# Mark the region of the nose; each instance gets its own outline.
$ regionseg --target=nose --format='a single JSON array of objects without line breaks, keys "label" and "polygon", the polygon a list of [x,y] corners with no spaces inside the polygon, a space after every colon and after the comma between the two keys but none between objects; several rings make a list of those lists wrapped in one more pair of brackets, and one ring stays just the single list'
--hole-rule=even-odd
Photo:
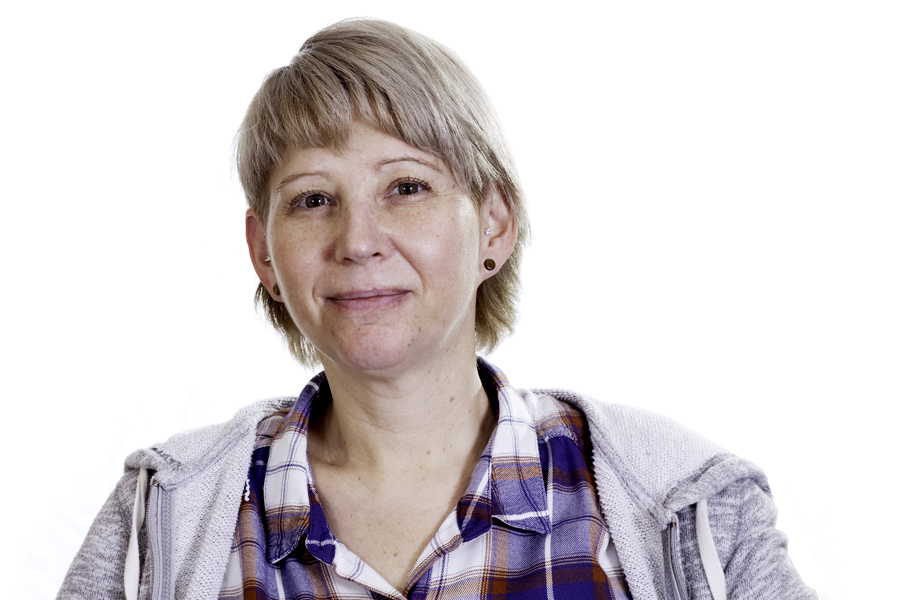
[{"label": "nose", "polygon": [[370,203],[346,203],[339,209],[339,217],[336,223],[336,234],[335,257],[338,262],[364,263],[374,258],[383,257],[389,245],[379,217]]}]

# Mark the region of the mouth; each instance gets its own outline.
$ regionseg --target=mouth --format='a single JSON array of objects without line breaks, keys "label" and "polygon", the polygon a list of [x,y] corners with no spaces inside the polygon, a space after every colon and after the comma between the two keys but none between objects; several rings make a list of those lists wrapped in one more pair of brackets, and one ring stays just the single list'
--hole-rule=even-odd
[{"label": "mouth", "polygon": [[391,307],[402,302],[410,292],[408,290],[396,289],[378,289],[354,290],[342,293],[336,294],[328,298],[329,301],[342,308],[352,310],[366,310]]}]

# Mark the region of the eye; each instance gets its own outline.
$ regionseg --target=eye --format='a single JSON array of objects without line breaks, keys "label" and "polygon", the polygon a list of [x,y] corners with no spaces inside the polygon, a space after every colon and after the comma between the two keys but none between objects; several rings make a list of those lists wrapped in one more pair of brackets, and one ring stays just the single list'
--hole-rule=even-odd
[{"label": "eye", "polygon": [[289,208],[313,209],[325,206],[331,202],[328,196],[320,192],[311,191],[301,193],[294,197],[289,204]]},{"label": "eye", "polygon": [[411,195],[415,194],[419,192],[421,188],[420,184],[413,182],[405,182],[398,185],[398,193],[401,195]]},{"label": "eye", "polygon": [[303,207],[308,208],[314,208],[326,205],[328,200],[324,195],[317,193],[312,193],[300,199],[300,203]]},{"label": "eye", "polygon": [[413,178],[409,178],[395,183],[391,193],[401,196],[415,196],[431,190],[430,186],[425,182],[421,180]]}]

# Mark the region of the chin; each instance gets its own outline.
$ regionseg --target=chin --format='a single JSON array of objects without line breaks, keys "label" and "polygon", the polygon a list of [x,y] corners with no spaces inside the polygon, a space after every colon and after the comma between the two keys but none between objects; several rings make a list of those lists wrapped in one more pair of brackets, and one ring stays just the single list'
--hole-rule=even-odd
[{"label": "chin", "polygon": [[345,340],[337,340],[325,351],[319,350],[329,361],[344,368],[356,371],[383,372],[401,369],[416,357],[421,357],[421,352],[414,350],[413,341],[406,337],[387,334],[378,335],[373,331],[361,336],[357,335]]}]

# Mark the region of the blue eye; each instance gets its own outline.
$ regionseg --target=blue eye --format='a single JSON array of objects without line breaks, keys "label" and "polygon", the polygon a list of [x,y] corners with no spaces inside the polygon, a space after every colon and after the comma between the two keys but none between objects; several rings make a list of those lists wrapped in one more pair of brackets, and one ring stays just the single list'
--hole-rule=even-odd
[{"label": "blue eye", "polygon": [[419,192],[421,188],[419,184],[412,182],[407,182],[399,184],[398,189],[398,193],[401,195],[413,195]]}]

